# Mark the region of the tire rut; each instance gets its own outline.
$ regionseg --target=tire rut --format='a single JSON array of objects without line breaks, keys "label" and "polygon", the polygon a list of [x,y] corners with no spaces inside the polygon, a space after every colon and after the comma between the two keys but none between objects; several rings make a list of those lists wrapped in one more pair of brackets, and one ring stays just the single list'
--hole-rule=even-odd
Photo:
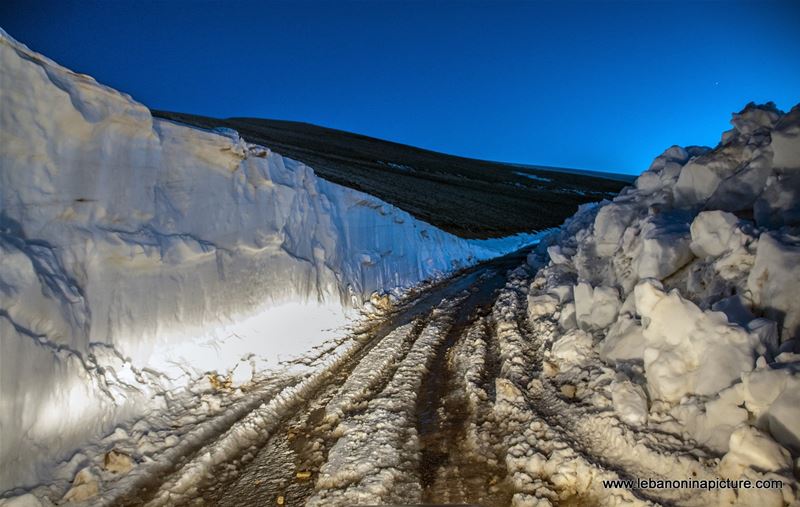
[{"label": "tire rut", "polygon": [[354,399],[347,400],[348,409],[337,411],[335,418],[329,415],[328,407],[344,389],[353,372],[369,358],[371,352],[379,347],[381,343],[376,343],[362,354],[360,358],[347,368],[342,369],[317,393],[308,402],[307,406],[288,419],[272,436],[251,461],[240,463],[242,470],[230,470],[235,473],[221,484],[211,484],[199,491],[199,495],[210,505],[229,506],[255,505],[266,500],[276,502],[281,497],[285,505],[302,505],[314,492],[314,479],[318,476],[320,468],[327,460],[330,449],[336,441],[334,430],[339,419],[352,416],[365,409],[363,402],[382,390],[391,378],[428,321],[428,316],[422,316],[410,324],[411,330],[403,340],[402,347],[388,370]]},{"label": "tire rut", "polygon": [[[376,347],[380,346],[380,340],[374,340],[369,346],[364,348],[358,356],[341,369],[318,391],[309,396],[307,403],[278,428],[256,454],[235,464],[214,481],[206,485],[198,491],[198,495],[205,503],[222,507],[228,506],[257,505],[266,501],[277,503],[281,497],[285,505],[302,505],[314,492],[314,480],[322,466],[327,460],[329,450],[336,441],[334,431],[337,420],[326,417],[327,407],[341,391],[348,379]],[[382,376],[354,401],[355,406],[379,392],[394,374],[400,361],[406,355],[428,321],[428,317],[424,315],[411,323],[412,329],[403,341],[402,347],[386,375]],[[343,416],[350,416],[365,408],[361,407],[343,411]]]},{"label": "tire rut", "polygon": [[[420,474],[423,491],[423,501],[431,503],[449,503],[454,502],[493,505],[507,504],[509,498],[498,484],[504,481],[504,471],[498,466],[492,466],[485,456],[479,456],[471,448],[468,433],[478,422],[477,407],[470,406],[464,380],[458,377],[457,364],[460,359],[462,342],[477,329],[487,331],[486,319],[490,314],[498,293],[505,284],[507,271],[513,266],[503,266],[489,273],[473,287],[470,294],[457,311],[454,323],[448,332],[423,383],[417,403],[417,431],[420,443]],[[483,360],[485,368],[486,357],[491,356],[489,376],[499,366],[494,359],[493,350],[486,348]],[[494,397],[494,389],[490,388],[491,396]],[[485,384],[494,382],[486,378]]]}]

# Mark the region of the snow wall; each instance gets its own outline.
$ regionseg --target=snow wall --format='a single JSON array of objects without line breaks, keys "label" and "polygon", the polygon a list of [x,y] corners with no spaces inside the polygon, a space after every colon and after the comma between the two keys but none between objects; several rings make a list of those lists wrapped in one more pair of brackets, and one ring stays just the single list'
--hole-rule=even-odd
[{"label": "snow wall", "polygon": [[242,140],[232,131],[205,131],[153,118],[146,107],[84,75],[73,73],[23,46],[0,30],[0,135],[3,144],[0,159],[0,430],[0,491],[31,485],[48,478],[50,464],[65,458],[89,438],[108,432],[118,423],[164,405],[166,393],[207,372],[253,367],[255,356],[268,368],[281,357],[305,351],[320,340],[322,328],[341,326],[349,309],[360,305],[371,293],[409,286],[429,278],[518,248],[533,239],[531,235],[489,241],[468,241],[443,232],[372,196],[322,180],[309,167]]}]

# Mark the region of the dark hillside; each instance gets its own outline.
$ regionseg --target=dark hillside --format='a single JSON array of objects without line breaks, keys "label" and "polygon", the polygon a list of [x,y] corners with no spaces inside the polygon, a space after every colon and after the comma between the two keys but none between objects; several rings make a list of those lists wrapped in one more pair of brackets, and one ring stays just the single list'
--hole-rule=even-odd
[{"label": "dark hillside", "polygon": [[496,237],[557,226],[574,213],[579,204],[598,200],[616,194],[626,184],[620,181],[589,175],[523,167],[453,156],[360,135],[298,122],[244,118],[217,119],[180,113],[152,111],[155,116],[204,128],[224,127],[234,129],[248,142],[265,146],[280,154],[305,163],[323,178],[376,196],[408,212],[418,218],[457,235],[468,238]]}]

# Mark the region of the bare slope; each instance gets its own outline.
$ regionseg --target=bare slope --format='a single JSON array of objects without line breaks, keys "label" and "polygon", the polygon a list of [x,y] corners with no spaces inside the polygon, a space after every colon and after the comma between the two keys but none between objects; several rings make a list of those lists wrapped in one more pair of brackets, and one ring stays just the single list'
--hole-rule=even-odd
[{"label": "bare slope", "polygon": [[205,128],[227,127],[237,130],[246,141],[268,147],[284,156],[303,162],[325,179],[372,194],[437,227],[466,238],[489,238],[558,226],[582,204],[614,195],[626,184],[621,181],[588,175],[521,167],[448,155],[351,133],[298,122],[244,118],[219,119],[180,113],[153,111],[153,115]]}]

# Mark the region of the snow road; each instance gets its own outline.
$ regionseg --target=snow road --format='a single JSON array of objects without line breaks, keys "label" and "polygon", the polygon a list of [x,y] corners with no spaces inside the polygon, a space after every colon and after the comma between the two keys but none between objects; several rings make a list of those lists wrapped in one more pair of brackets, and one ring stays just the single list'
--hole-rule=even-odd
[{"label": "snow road", "polygon": [[601,480],[638,477],[683,479],[716,477],[701,450],[668,435],[639,432],[618,420],[613,411],[603,412],[572,398],[556,381],[542,374],[542,351],[554,330],[531,327],[526,316],[525,294],[532,274],[522,251],[476,266],[422,292],[357,331],[359,339],[327,368],[287,388],[290,394],[279,395],[234,421],[225,433],[215,432],[205,445],[184,455],[172,467],[94,505],[291,505],[329,506],[363,504],[475,504],[489,506],[518,505],[712,505],[724,500],[717,491],[604,489]]}]

